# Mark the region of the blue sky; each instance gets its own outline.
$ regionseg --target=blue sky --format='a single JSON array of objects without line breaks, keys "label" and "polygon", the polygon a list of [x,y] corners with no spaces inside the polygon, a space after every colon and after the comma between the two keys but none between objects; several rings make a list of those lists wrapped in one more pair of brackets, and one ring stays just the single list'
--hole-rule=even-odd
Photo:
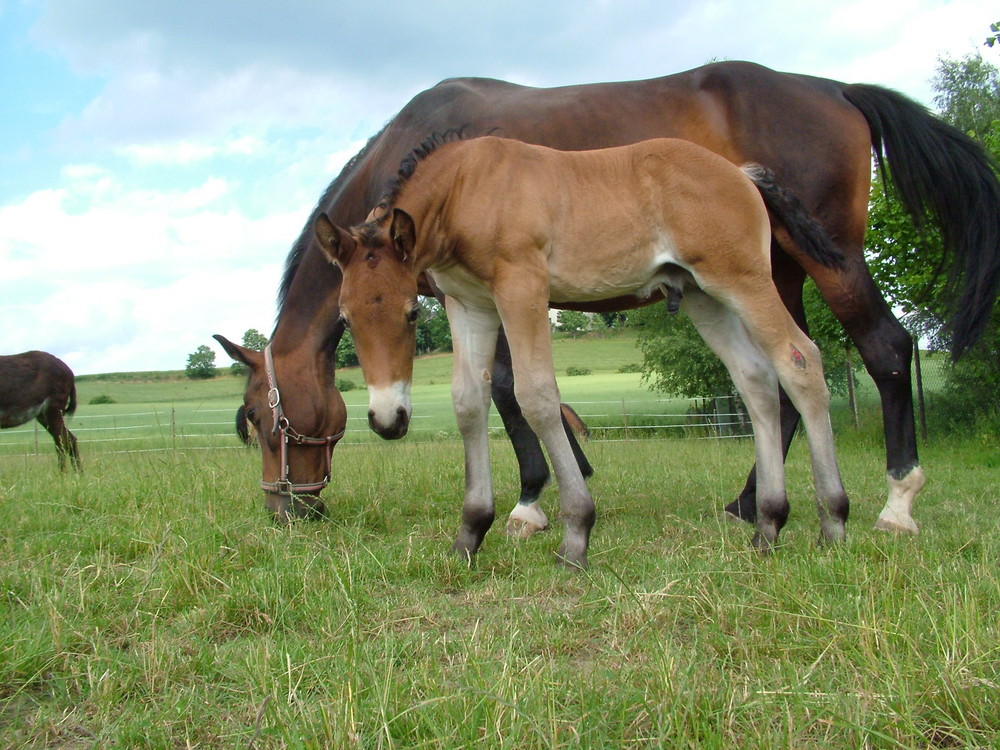
[{"label": "blue sky", "polygon": [[747,59],[783,70],[891,86],[931,106],[931,82],[940,56],[955,58],[978,52],[997,63],[1000,52],[981,45],[1000,9],[993,0],[913,0],[858,1],[764,0],[752,4],[730,0],[515,0],[506,3],[447,0],[432,3],[305,0],[223,2],[140,0],[0,0],[0,354],[40,348],[60,356],[78,373],[183,368],[190,353],[203,343],[217,348],[219,365],[229,362],[210,336],[218,331],[237,341],[249,327],[270,334],[275,317],[274,299],[285,257],[321,192],[350,156],[416,93],[449,76],[480,75],[543,86],[660,76],[719,59]]}]

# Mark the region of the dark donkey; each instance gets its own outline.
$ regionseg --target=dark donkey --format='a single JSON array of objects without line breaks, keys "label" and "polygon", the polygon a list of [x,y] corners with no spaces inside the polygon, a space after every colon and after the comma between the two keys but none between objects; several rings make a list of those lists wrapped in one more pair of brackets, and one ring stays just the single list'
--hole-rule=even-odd
[{"label": "dark donkey", "polygon": [[65,459],[68,454],[76,470],[81,470],[76,437],[66,427],[64,415],[72,414],[76,407],[76,391],[74,374],[64,362],[49,353],[38,351],[30,351],[16,355],[0,356],[0,429],[18,426],[35,418],[52,435],[56,446],[60,469],[65,471]]},{"label": "dark donkey", "polygon": [[[955,279],[955,313],[950,323],[956,357],[978,339],[995,298],[1000,277],[1000,187],[991,161],[976,143],[900,94],[878,87],[777,72],[750,63],[724,62],[653,80],[538,89],[487,79],[450,79],[416,96],[345,167],[323,195],[290,254],[280,289],[280,313],[272,336],[273,374],[281,385],[283,419],[301,435],[333,436],[347,423],[343,401],[333,385],[334,351],[343,331],[339,307],[340,272],[326,260],[312,233],[316,218],[325,211],[336,225],[352,226],[363,221],[392,183],[402,159],[430,133],[463,127],[468,135],[494,134],[564,150],[607,148],[655,137],[675,137],[693,141],[737,163],[756,162],[773,171],[780,183],[799,197],[848,259],[843,268],[827,268],[777,241],[772,246],[772,275],[781,297],[798,323],[805,326],[801,286],[810,275],[857,347],[881,394],[889,497],[876,525],[882,529],[916,533],[910,507],[924,480],[917,453],[910,376],[912,340],[894,316],[866,266],[863,253],[873,149],[911,215],[925,218],[940,230]],[[262,356],[220,339],[229,355],[251,367],[244,403],[260,429],[265,487],[273,488],[281,470],[305,486],[319,487],[328,473],[328,454],[320,447],[284,441],[272,422],[276,413],[268,404],[268,378]],[[532,504],[550,475],[539,445],[523,419],[515,401],[506,343],[501,335],[492,381],[493,397],[517,451],[522,481],[521,503]],[[754,471],[740,495],[726,510],[749,522],[756,520]],[[785,452],[800,417],[782,393],[781,426]],[[265,490],[268,504],[275,513],[287,513],[292,496]],[[294,510],[304,512],[320,503],[315,495],[303,494]]]}]

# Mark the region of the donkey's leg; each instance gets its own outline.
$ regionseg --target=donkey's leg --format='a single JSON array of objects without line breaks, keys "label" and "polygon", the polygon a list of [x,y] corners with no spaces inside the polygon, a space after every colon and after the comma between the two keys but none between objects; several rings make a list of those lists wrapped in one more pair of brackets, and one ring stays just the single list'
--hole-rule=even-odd
[{"label": "donkey's leg", "polygon": [[465,458],[465,489],[460,530],[452,549],[471,563],[494,519],[494,499],[490,465],[487,423],[490,398],[490,383],[499,319],[495,310],[467,306],[454,298],[446,297],[446,309],[452,334],[454,356],[452,392],[457,424],[463,439]]},{"label": "donkey's leg", "polygon": [[725,364],[746,405],[753,427],[756,459],[757,531],[753,541],[754,546],[762,552],[770,551],[789,515],[789,504],[786,495],[778,397],[778,379],[771,364],[751,339],[739,318],[716,300],[700,290],[688,290],[681,307],[688,313],[702,337]]},{"label": "donkey's leg", "polygon": [[80,470],[80,463],[76,439],[66,426],[62,410],[52,406],[38,415],[37,420],[53,438],[55,444],[60,471],[66,471],[66,456],[70,457],[76,470]]},{"label": "donkey's leg", "polygon": [[[503,422],[518,461],[521,492],[519,499],[508,520],[506,530],[509,535],[525,538],[547,527],[548,520],[539,503],[539,497],[550,478],[549,468],[537,437],[528,424],[514,395],[514,381],[509,347],[504,330],[501,328],[497,343],[492,382],[492,397]],[[585,478],[593,475],[593,469],[568,424],[562,420],[578,463]]]},{"label": "donkey's leg", "polygon": [[501,317],[509,338],[514,376],[515,394],[526,419],[545,446],[557,479],[560,502],[560,518],[563,523],[563,539],[557,554],[560,563],[575,567],[586,568],[590,533],[595,521],[595,506],[570,444],[562,419],[559,394],[553,370],[551,340],[547,304],[547,282],[543,277],[535,278],[519,270],[508,284],[503,283],[503,277],[499,272],[494,291]]}]

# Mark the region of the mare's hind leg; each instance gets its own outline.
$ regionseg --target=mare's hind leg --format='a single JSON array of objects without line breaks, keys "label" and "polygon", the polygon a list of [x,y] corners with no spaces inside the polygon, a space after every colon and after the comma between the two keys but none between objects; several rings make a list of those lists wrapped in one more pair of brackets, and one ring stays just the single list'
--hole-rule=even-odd
[{"label": "mare's hind leg", "polygon": [[[491,388],[493,400],[502,420],[518,461],[521,493],[517,504],[509,516],[506,528],[507,534],[520,538],[526,538],[548,527],[548,519],[540,505],[539,497],[550,478],[549,468],[538,439],[526,420],[514,395],[514,382],[509,345],[502,327],[498,336]],[[593,469],[569,426],[563,419],[564,426],[578,464],[585,479],[593,474]]]},{"label": "mare's hind leg", "polygon": [[843,273],[827,270],[814,274],[814,279],[834,313],[856,345],[860,355],[879,392],[882,408],[888,490],[888,498],[875,524],[877,530],[917,534],[918,527],[911,514],[913,502],[925,481],[918,457],[911,382],[912,338],[894,316],[863,262],[851,264]]},{"label": "mare's hind leg", "polygon": [[681,305],[691,318],[702,337],[725,364],[746,405],[753,426],[757,476],[757,532],[752,543],[763,552],[769,550],[777,540],[780,531],[787,519],[789,507],[785,489],[783,455],[781,444],[778,398],[778,379],[771,364],[750,338],[746,329],[738,317],[716,300],[699,290],[688,290]]}]

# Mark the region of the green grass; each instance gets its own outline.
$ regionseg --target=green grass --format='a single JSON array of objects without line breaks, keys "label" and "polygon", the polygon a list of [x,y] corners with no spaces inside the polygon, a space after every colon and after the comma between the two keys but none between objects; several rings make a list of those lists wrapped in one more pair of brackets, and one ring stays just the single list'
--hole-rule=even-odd
[{"label": "green grass", "polygon": [[[590,483],[600,510],[587,573],[568,572],[552,564],[559,528],[520,543],[492,530],[472,570],[446,554],[457,526],[462,480],[461,445],[453,441],[339,446],[327,520],[277,529],[266,520],[255,485],[260,459],[248,451],[92,454],[85,475],[58,475],[51,456],[0,458],[0,747],[101,747],[300,748],[347,747],[647,748],[917,748],[994,747],[1000,739],[1000,681],[997,489],[1000,472],[995,446],[971,439],[922,449],[930,482],[919,500],[920,537],[896,538],[871,531],[885,488],[880,442],[869,433],[841,438],[840,462],[854,503],[847,544],[819,550],[806,455],[797,443],[788,462],[793,513],[777,554],[762,559],[749,550],[749,529],[721,521],[718,511],[741,483],[753,451],[750,441],[649,440],[587,445],[598,473]],[[492,448],[502,515],[516,496],[516,470],[509,446],[497,440]],[[554,493],[545,502],[554,517]]]}]

